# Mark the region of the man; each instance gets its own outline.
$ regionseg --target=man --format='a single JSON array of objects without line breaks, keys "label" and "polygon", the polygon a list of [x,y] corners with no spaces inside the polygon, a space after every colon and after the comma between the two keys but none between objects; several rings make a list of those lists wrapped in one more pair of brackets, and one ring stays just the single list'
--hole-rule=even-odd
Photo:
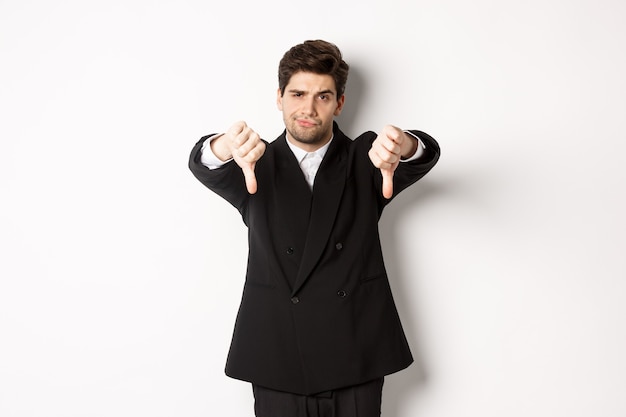
[{"label": "man", "polygon": [[243,122],[235,123],[226,133],[204,136],[192,150],[189,165],[197,179],[237,208],[248,228],[249,254],[245,285],[226,366],[227,376],[252,382],[257,417],[302,417],[306,416],[371,417],[380,415],[383,377],[407,367],[413,360],[395,307],[386,273],[378,232],[378,221],[384,208],[397,194],[427,173],[439,159],[439,146],[433,138],[420,131],[403,131],[394,126],[385,126],[378,134],[367,132],[352,141],[343,134],[334,120],[342,111],[345,101],[344,91],[349,69],[336,45],[317,39],[297,45],[285,53],[279,65],[278,109],[282,112],[286,131],[269,144]]}]

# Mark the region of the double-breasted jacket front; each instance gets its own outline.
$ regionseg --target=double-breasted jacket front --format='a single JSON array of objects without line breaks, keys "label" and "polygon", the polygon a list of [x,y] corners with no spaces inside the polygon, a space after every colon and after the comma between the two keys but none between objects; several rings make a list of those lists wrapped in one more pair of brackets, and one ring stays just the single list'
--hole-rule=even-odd
[{"label": "double-breasted jacket front", "polygon": [[[398,371],[410,365],[413,359],[394,302],[384,263],[377,225],[384,207],[392,200],[382,197],[382,175],[366,155],[377,134],[368,131],[352,141],[334,123],[334,137],[320,165],[312,191],[306,182],[295,157],[287,145],[285,132],[267,146],[265,154],[255,165],[258,193],[249,195],[241,169],[232,161],[212,171],[200,163],[201,147],[207,136],[201,139],[192,150],[189,165],[196,178],[238,209],[248,230],[249,250],[244,289],[236,321],[226,366],[226,375],[273,389],[307,395],[361,383]],[[440,153],[438,143],[423,131],[409,131],[421,139],[426,148],[424,154],[415,161],[400,163],[394,174],[394,196],[426,174],[437,162]]]}]

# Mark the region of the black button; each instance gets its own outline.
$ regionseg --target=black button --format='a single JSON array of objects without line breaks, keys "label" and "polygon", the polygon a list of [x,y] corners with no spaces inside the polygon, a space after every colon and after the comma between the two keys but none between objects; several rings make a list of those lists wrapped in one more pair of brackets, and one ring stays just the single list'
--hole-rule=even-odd
[{"label": "black button", "polygon": [[337,295],[342,298],[343,298],[347,296],[347,292],[343,290],[341,290],[337,292]]},{"label": "black button", "polygon": [[287,254],[292,255],[294,252],[294,248],[290,247],[289,247],[286,252]]},{"label": "black button", "polygon": [[300,302],[298,301],[300,301],[298,297],[292,297],[291,300],[293,304],[296,304]]},{"label": "black button", "polygon": [[337,250],[341,250],[343,247],[342,243],[337,243],[335,246]]}]

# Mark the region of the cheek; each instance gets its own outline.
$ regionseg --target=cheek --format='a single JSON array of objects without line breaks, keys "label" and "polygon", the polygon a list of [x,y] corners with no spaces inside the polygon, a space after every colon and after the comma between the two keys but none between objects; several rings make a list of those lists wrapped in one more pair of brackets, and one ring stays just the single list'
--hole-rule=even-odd
[{"label": "cheek", "polygon": [[294,109],[294,105],[291,103],[290,103],[283,101],[282,106],[282,110],[285,114],[289,114],[293,113]]}]

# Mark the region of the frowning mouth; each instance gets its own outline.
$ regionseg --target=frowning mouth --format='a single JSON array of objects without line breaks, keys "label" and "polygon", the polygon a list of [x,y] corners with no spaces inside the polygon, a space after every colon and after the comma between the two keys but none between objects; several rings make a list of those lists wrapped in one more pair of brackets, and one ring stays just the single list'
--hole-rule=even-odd
[{"label": "frowning mouth", "polygon": [[296,119],[296,122],[299,126],[304,127],[313,127],[317,125],[317,123],[316,122],[309,119]]}]

